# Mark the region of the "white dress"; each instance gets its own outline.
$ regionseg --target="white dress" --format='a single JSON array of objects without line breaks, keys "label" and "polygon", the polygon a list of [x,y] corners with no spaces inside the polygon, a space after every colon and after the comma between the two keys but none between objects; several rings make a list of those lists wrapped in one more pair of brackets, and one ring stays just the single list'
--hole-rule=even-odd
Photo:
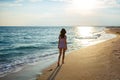
[{"label": "white dress", "polygon": [[64,38],[59,37],[60,42],[59,43],[59,48],[66,48],[66,41],[65,43],[66,39],[66,35]]}]

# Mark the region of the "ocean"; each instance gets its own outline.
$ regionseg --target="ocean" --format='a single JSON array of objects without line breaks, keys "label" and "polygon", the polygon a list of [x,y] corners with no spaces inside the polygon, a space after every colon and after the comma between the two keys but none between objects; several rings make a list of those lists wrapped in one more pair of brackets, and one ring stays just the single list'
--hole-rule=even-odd
[{"label": "ocean", "polygon": [[[0,75],[1,79],[5,77],[7,79],[6,75],[7,76],[12,74],[17,76],[14,77],[13,75],[10,79],[10,75],[8,78],[8,80],[35,80],[36,75],[40,73],[42,74],[41,70],[42,71],[45,68],[57,61],[58,53],[58,37],[62,28],[65,28],[67,32],[66,37],[67,35],[67,43],[68,47],[67,54],[72,51],[75,50],[92,45],[96,44],[97,43],[105,41],[113,38],[116,37],[116,36],[112,34],[108,34],[103,31],[107,28],[106,27],[102,27],[86,26],[60,26],[62,27],[54,26],[31,26],[0,26]],[[29,70],[25,70],[23,69],[27,66],[32,66]],[[22,74],[14,74],[20,72]],[[27,75],[21,76],[24,74],[29,74]],[[23,70],[25,71],[22,71]]]}]

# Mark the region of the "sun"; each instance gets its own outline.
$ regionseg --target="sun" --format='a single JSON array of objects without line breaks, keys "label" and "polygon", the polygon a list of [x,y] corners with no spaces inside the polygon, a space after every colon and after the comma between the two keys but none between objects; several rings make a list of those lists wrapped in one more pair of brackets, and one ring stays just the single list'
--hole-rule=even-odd
[{"label": "sun", "polygon": [[93,10],[97,7],[97,0],[72,0],[70,5],[69,6],[72,11],[83,12],[89,12]]}]

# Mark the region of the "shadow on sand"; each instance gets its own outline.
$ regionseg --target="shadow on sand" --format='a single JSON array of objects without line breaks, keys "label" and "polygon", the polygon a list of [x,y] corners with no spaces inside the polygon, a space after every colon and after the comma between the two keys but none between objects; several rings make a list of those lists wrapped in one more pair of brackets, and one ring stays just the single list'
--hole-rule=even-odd
[{"label": "shadow on sand", "polygon": [[56,75],[57,75],[60,70],[62,66],[61,64],[60,66],[56,67],[49,77],[48,78],[47,80],[55,80]]}]

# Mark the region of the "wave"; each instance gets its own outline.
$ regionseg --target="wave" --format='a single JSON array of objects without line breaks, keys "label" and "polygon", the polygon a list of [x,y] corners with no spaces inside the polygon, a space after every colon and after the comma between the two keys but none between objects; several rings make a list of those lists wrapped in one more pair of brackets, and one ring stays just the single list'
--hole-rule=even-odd
[{"label": "wave", "polygon": [[95,34],[94,36],[98,37],[97,38],[101,36],[101,34]]},{"label": "wave", "polygon": [[50,47],[44,46],[17,46],[19,47],[15,47],[5,48],[1,49],[0,51],[6,51],[19,50],[24,50],[29,49],[27,50],[32,49],[40,49],[38,50],[44,49],[48,49]]},{"label": "wave", "polygon": [[[58,41],[54,41],[56,42],[50,42],[50,44],[57,45],[58,43]],[[72,42],[68,41],[67,44],[72,44]]]},{"label": "wave", "polygon": [[17,58],[13,60],[10,62],[11,61],[7,62],[6,61],[2,63],[0,63],[0,77],[2,77],[6,74],[10,74],[8,73],[19,71],[19,69],[22,69],[19,67],[22,67],[27,64],[31,64],[30,63],[32,64],[39,61],[44,60],[44,58],[50,57],[51,56],[57,54],[57,52],[52,52],[54,53],[49,53],[38,55],[29,55],[22,57]]},{"label": "wave", "polygon": [[29,36],[25,36],[24,39],[31,39],[33,37]]},{"label": "wave", "polygon": [[3,60],[6,58],[10,58],[18,56],[21,56],[27,53],[23,52],[7,52],[9,53],[0,54],[0,62],[3,58]]},{"label": "wave", "polygon": [[5,41],[0,41],[0,44],[5,44],[3,45],[8,44],[11,42]]},{"label": "wave", "polygon": [[103,35],[101,34],[97,34],[99,33],[95,34],[97,33],[93,34],[92,36],[78,36],[74,38],[79,39],[96,39],[100,37],[101,36]]},{"label": "wave", "polygon": [[50,44],[58,44],[58,41],[54,41],[56,42],[50,42]]},{"label": "wave", "polygon": [[76,37],[76,39],[97,39],[97,37]]},{"label": "wave", "polygon": [[56,52],[53,53],[40,55],[39,57],[45,57],[50,56],[55,54],[59,54]]}]

